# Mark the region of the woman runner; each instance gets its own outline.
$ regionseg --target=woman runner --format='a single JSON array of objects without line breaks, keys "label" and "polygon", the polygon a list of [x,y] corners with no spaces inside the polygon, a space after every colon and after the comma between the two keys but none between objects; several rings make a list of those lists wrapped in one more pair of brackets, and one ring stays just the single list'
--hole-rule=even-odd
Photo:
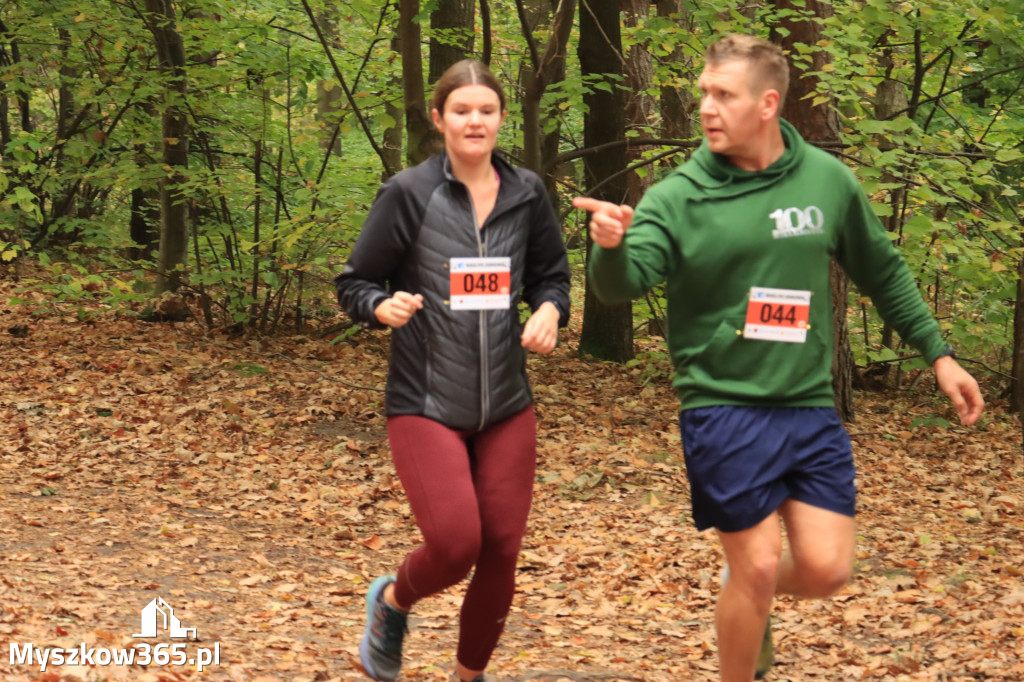
[{"label": "woman runner", "polygon": [[[367,621],[359,651],[364,670],[373,680],[390,681],[399,677],[407,614],[416,602],[458,583],[474,570],[462,606],[454,681],[483,682],[483,673],[502,632],[514,593],[517,559],[531,504],[536,452],[536,429],[532,396],[525,370],[525,348],[547,354],[555,348],[559,328],[568,322],[570,276],[558,222],[539,176],[511,165],[495,152],[498,131],[506,115],[504,94],[495,76],[480,62],[466,59],[452,66],[437,83],[432,102],[432,119],[444,139],[444,151],[413,168],[402,171],[382,185],[343,272],[335,279],[339,302],[353,320],[373,328],[391,327],[391,355],[386,391],[387,428],[393,461],[425,542],[405,558],[394,575],[381,576],[371,584],[367,598]],[[533,310],[524,325],[520,321],[520,300]]]}]

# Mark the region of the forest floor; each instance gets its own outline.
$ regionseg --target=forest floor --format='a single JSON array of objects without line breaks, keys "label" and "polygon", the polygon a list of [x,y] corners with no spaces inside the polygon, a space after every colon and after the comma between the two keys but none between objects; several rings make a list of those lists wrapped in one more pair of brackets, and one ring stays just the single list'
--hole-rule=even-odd
[{"label": "forest floor", "polygon": [[[205,331],[193,323],[147,325],[125,314],[66,306],[37,295],[35,306],[10,305],[10,282],[0,285],[0,680],[365,680],[357,663],[367,585],[417,544],[418,533],[389,460],[381,393],[386,371],[387,333],[361,332],[339,344],[313,334],[244,339]],[[668,369],[653,343],[640,342],[638,362],[622,366],[578,358],[578,317],[553,355],[529,358],[538,407],[540,449],[535,502],[520,562],[519,588],[502,642],[488,672],[500,680],[587,680],[716,681],[713,613],[723,556],[713,534],[693,530]],[[858,545],[854,578],[834,599],[818,602],[778,601],[774,611],[777,663],[768,677],[772,682],[872,680],[1020,680],[1024,678],[1024,476],[1019,423],[995,400],[977,427],[962,428],[944,399],[921,390],[893,395],[857,394],[858,420],[849,426],[859,465]],[[401,679],[442,682],[455,649],[461,589],[453,589],[416,606]],[[131,648],[186,661],[216,650],[220,659],[201,672],[189,665],[104,665],[101,651]],[[161,597],[184,627],[195,628],[198,641],[145,637],[142,610]],[[30,643],[36,656],[69,649],[93,652],[93,665],[42,666],[23,659]]]}]

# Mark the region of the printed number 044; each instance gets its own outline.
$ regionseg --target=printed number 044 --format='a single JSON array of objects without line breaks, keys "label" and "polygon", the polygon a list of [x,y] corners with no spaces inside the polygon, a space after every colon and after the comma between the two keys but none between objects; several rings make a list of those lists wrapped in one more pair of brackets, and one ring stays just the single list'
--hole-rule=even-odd
[{"label": "printed number 044", "polygon": [[794,306],[778,305],[773,305],[769,303],[764,303],[761,308],[759,314],[760,321],[765,324],[775,323],[780,324],[796,325],[796,309]]}]

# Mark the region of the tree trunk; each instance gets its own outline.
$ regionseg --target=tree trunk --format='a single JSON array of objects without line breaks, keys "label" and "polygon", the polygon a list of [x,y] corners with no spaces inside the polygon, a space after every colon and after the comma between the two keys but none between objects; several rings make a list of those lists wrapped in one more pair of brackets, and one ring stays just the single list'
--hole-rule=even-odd
[{"label": "tree trunk", "polygon": [[[0,149],[7,149],[12,139],[11,125],[9,120],[10,110],[10,101],[6,81],[0,81]],[[9,54],[5,47],[0,44],[0,65],[6,67],[20,60],[19,50],[17,41],[11,40]],[[0,36],[7,36],[9,32],[5,23],[0,19]]]},{"label": "tree trunk", "polygon": [[416,19],[419,9],[419,0],[399,0],[399,23],[398,36],[402,54],[402,71],[407,144],[406,153],[407,166],[417,165],[431,156],[439,145],[439,136],[434,128],[426,106],[421,47],[421,31]]},{"label": "tree trunk", "polygon": [[832,378],[837,410],[841,419],[846,422],[854,422],[856,416],[853,401],[853,383],[854,359],[850,344],[847,312],[848,308],[849,294],[848,278],[842,268],[833,260],[830,264],[830,277],[832,308],[832,339],[833,343]]},{"label": "tree trunk", "polygon": [[[563,82],[566,75],[567,43],[573,27],[577,4],[576,0],[550,0],[554,10],[559,10],[551,28],[552,35],[558,34],[558,51],[551,60],[544,59],[543,73],[546,87]],[[556,207],[559,202],[556,179],[562,171],[562,166],[552,163],[559,153],[561,141],[561,125],[557,117],[553,119],[554,127],[547,133],[542,132],[548,122],[541,119],[541,168],[545,171],[542,175],[550,199]],[[552,107],[557,107],[558,103],[552,103]]]},{"label": "tree trunk", "polygon": [[[689,139],[695,136],[695,129],[692,114],[695,107],[695,101],[690,89],[673,84],[660,87],[661,135],[668,139]],[[693,60],[685,54],[681,47],[676,46],[665,62],[672,66],[673,73],[681,82],[693,68]],[[657,16],[685,23],[687,14],[680,0],[657,0]]]},{"label": "tree trunk", "polygon": [[[318,80],[316,84],[317,98],[317,118],[321,126],[320,135],[320,146],[322,150],[339,157],[342,153],[341,136],[338,132],[338,128],[344,116],[344,94],[339,84],[333,79]],[[319,12],[317,18],[320,25],[330,37],[331,46],[336,47],[338,42],[337,22],[338,16],[337,7],[329,6]]]},{"label": "tree trunk", "polygon": [[[632,45],[625,55],[625,124],[630,133],[642,137],[657,137],[653,129],[656,100],[649,92],[652,88],[654,67],[648,40]],[[653,167],[646,166],[627,173],[627,204],[635,207],[646,191],[654,183]],[[619,0],[623,16],[623,26],[631,29],[648,22],[650,10],[650,0]],[[648,333],[665,336],[667,328],[666,321],[660,311],[651,305]],[[627,167],[641,161],[644,151],[642,147],[627,147],[625,156]]]},{"label": "tree trunk", "polygon": [[[645,137],[653,136],[651,128],[655,112],[655,99],[648,92],[653,82],[653,60],[650,52],[644,43],[633,44],[625,55],[625,79],[626,85],[625,124],[628,129]],[[623,17],[623,25],[628,28],[634,28],[645,22],[649,14],[650,0],[620,0]],[[649,172],[639,173],[634,171],[627,174],[627,193],[626,203],[634,207],[653,182],[653,174]],[[630,165],[642,158],[644,149],[637,147],[626,150],[626,164]]]},{"label": "tree trunk", "polygon": [[[571,31],[576,4],[576,0],[562,0],[551,20],[548,40],[542,55],[533,37],[534,28],[548,15],[543,7],[547,0],[542,0],[541,4],[520,2],[519,9],[521,27],[529,48],[521,70],[523,93],[521,102],[523,114],[523,165],[543,176],[546,160],[557,154],[557,137],[552,151],[551,134],[545,136],[543,128],[545,122],[540,107],[541,100],[548,86],[564,79],[566,54],[566,48]],[[549,188],[549,195],[554,196],[551,191],[553,184]]]},{"label": "tree trunk", "polygon": [[[619,9],[617,2],[591,2],[580,3],[579,17],[580,21],[578,54],[583,77],[623,72]],[[615,362],[625,362],[633,357],[632,328],[632,303],[606,305],[597,299],[588,279],[585,292],[583,322],[580,341],[580,353]],[[611,92],[595,89],[584,95],[584,145],[590,147],[624,139],[624,100],[621,90],[613,82]],[[621,204],[626,198],[626,183],[624,174],[610,179],[625,167],[625,149],[622,145],[584,158],[585,182],[589,196]],[[592,244],[588,236],[588,254]]]},{"label": "tree trunk", "polygon": [[[781,115],[795,125],[806,140],[813,143],[834,143],[840,141],[840,122],[838,114],[831,102],[814,105],[814,97],[808,98],[804,96],[816,91],[820,79],[812,73],[821,71],[824,66],[831,62],[831,55],[825,50],[817,50],[811,53],[811,64],[798,63],[794,56],[800,54],[796,49],[795,45],[813,46],[823,39],[821,20],[831,17],[833,13],[832,5],[818,0],[775,0],[775,6],[777,10],[786,12],[787,18],[781,20],[779,26],[788,29],[789,33],[777,42],[790,54],[790,81],[789,92]],[[816,20],[791,15],[795,13],[813,14]]]},{"label": "tree trunk", "polygon": [[[397,172],[402,166],[402,149],[404,112],[400,102],[402,95],[402,75],[393,73],[388,82],[387,94],[384,105],[386,114],[395,122],[384,130],[382,148],[384,155],[385,169],[382,173],[382,180],[386,180],[390,175],[387,169],[393,169]],[[397,32],[392,39],[391,48],[396,55],[401,56],[400,39]]]},{"label": "tree trunk", "polygon": [[[127,257],[132,260],[152,260],[157,257],[159,248],[160,204],[160,193],[157,183],[148,181],[132,190],[129,224],[129,235],[132,243],[127,249]],[[136,147],[136,162],[141,178],[143,169],[149,160],[149,155],[146,145],[139,143]],[[156,118],[157,113],[152,99],[147,99],[143,104],[143,111],[152,118]]]},{"label": "tree trunk", "polygon": [[[31,88],[27,87],[18,87],[15,95],[20,115],[20,121],[22,130],[27,133],[33,132],[30,104]],[[18,41],[13,39],[5,22],[0,19],[0,35],[10,39],[10,53],[3,52],[2,57],[4,66],[9,66],[21,62],[22,58]],[[5,120],[3,126],[3,149],[7,149],[11,134],[9,122]],[[0,87],[0,91],[6,92],[6,82]],[[6,96],[4,94],[4,108],[8,108]],[[23,81],[25,77],[21,76],[18,80]]]},{"label": "tree trunk", "polygon": [[483,63],[489,67],[491,62],[493,41],[491,31],[491,15],[490,6],[487,0],[480,0],[479,5],[481,24],[481,30],[483,38],[483,44],[480,58]]},{"label": "tree trunk", "polygon": [[450,66],[467,57],[473,50],[475,19],[475,0],[438,0],[437,8],[431,13],[431,31],[428,81],[434,84]]},{"label": "tree trunk", "polygon": [[[58,167],[62,166],[65,160],[64,148],[71,133],[71,129],[76,115],[75,92],[72,83],[78,76],[68,57],[68,47],[72,44],[69,30],[61,28],[58,32],[62,62],[59,69],[59,78],[56,135],[59,150],[54,164]],[[79,187],[78,183],[67,184],[58,196],[53,197],[53,213],[50,220],[60,223],[61,219],[74,216],[77,210],[76,199]],[[78,239],[76,234],[64,233],[55,237],[63,243],[69,243]]]},{"label": "tree trunk", "polygon": [[179,288],[183,269],[187,262],[188,236],[187,203],[177,194],[176,187],[183,182],[188,159],[188,131],[185,103],[187,88],[185,72],[185,51],[181,36],[176,32],[174,7],[171,0],[146,0],[149,28],[153,34],[162,72],[166,80],[166,94],[162,119],[163,161],[170,169],[160,182],[161,228],[155,293],[159,295]]},{"label": "tree trunk", "polygon": [[[786,15],[778,27],[789,30],[779,41],[790,56],[790,87],[783,111],[784,117],[793,124],[805,139],[813,143],[836,143],[840,141],[840,123],[838,114],[831,102],[814,105],[814,97],[804,97],[816,90],[819,79],[811,73],[820,71],[832,59],[826,50],[816,50],[811,55],[811,63],[806,65],[797,63],[792,56],[800,54],[795,45],[814,46],[823,38],[821,20],[832,16],[832,5],[818,0],[775,0],[775,8]],[[843,421],[853,421],[855,417],[852,388],[853,356],[850,347],[847,321],[848,279],[841,269],[832,264],[830,268],[831,296],[833,304],[833,354],[832,363],[833,385],[837,410]]]},{"label": "tree trunk", "polygon": [[10,102],[7,93],[7,88],[6,83],[0,80],[0,149],[7,149],[12,139],[11,127],[9,119],[10,111]]},{"label": "tree trunk", "polygon": [[542,173],[541,162],[541,121],[540,100],[546,87],[540,72],[540,60],[539,49],[534,33],[538,28],[549,20],[550,13],[548,0],[515,0],[521,31],[527,46],[520,62],[519,76],[521,97],[523,147],[521,154],[523,166],[538,173]]},{"label": "tree trunk", "polygon": [[[878,120],[887,120],[898,112],[906,111],[909,103],[905,84],[889,78],[888,74],[877,86],[875,100],[875,115]],[[885,220],[886,230],[896,236],[894,244],[901,244],[903,217],[903,211],[907,190],[904,185],[890,190],[890,205],[892,213]],[[882,346],[890,349],[894,348],[894,329],[888,322],[884,322],[880,341]],[[881,151],[888,151],[895,148],[895,143],[884,135],[877,135],[876,140]],[[882,183],[896,183],[897,177],[892,170],[886,169],[882,175]],[[887,378],[890,373],[891,363],[884,363],[876,375],[881,378]],[[879,65],[884,68],[891,66],[891,50],[887,50]]]},{"label": "tree trunk", "polygon": [[[718,18],[721,23],[729,25],[732,31],[747,33],[756,34],[762,25],[756,21],[757,17],[757,12],[762,4],[761,0],[746,0],[737,4],[732,8],[717,13]],[[746,20],[745,22],[739,22],[740,17]],[[773,43],[778,41],[773,38]]]},{"label": "tree trunk", "polygon": [[159,247],[157,235],[157,229],[160,218],[160,201],[159,192],[140,187],[132,189],[129,233],[133,245],[128,248],[128,258],[132,260],[151,260]]},{"label": "tree trunk", "polygon": [[1022,427],[1022,446],[1024,446],[1024,256],[1018,262],[1018,277],[1016,296],[1014,320],[1013,359],[1012,370],[1012,387],[1011,402],[1014,410],[1018,413]]}]

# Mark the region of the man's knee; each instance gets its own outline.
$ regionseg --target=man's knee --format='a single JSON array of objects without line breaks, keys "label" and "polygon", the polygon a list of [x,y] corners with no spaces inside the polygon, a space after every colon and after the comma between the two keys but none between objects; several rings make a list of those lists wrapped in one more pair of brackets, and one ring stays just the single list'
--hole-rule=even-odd
[{"label": "man's knee", "polygon": [[832,558],[828,560],[809,560],[798,566],[798,574],[806,597],[823,598],[831,596],[841,589],[850,579],[852,572],[852,562],[847,556]]},{"label": "man's knee", "polygon": [[765,555],[753,558],[742,570],[734,573],[731,566],[729,581],[736,580],[738,588],[747,593],[750,598],[756,601],[770,601],[774,594],[778,575],[779,556],[775,554],[765,554]]}]

